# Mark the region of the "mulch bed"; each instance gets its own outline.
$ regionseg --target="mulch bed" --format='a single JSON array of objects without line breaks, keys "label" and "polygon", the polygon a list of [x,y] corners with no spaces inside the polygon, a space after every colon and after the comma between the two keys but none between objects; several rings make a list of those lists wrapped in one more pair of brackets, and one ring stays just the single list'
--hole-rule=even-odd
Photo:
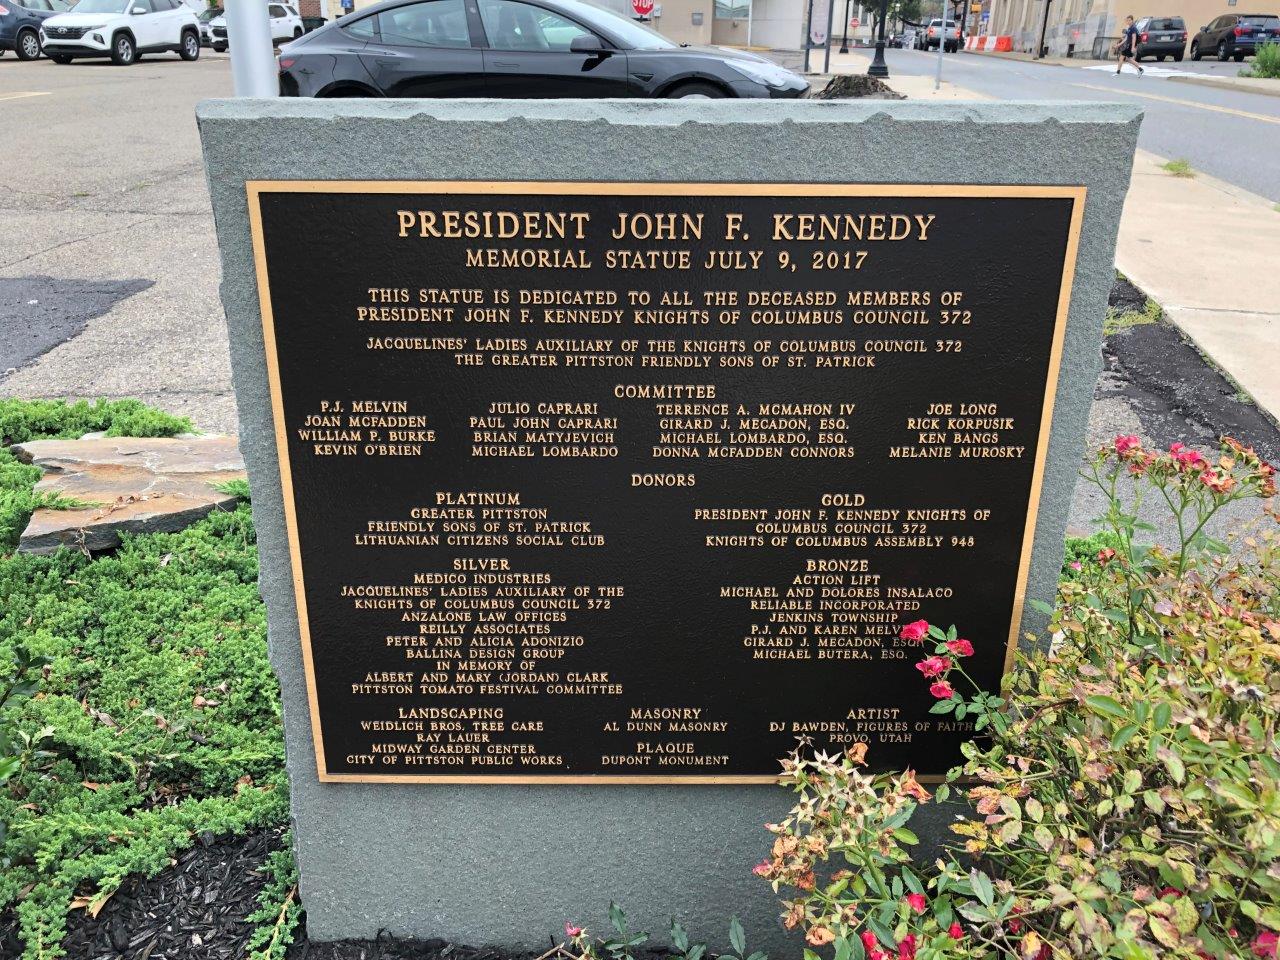
[{"label": "mulch bed", "polygon": [[242,960],[253,926],[243,920],[259,908],[258,898],[268,878],[262,869],[269,854],[281,847],[281,830],[265,830],[244,836],[217,838],[203,834],[194,847],[179,855],[177,863],[150,879],[128,878],[93,919],[86,910],[75,910],[68,916],[68,932],[62,944],[70,960]]},{"label": "mulch bed", "polygon": [[[68,932],[62,944],[69,960],[243,960],[253,927],[243,919],[258,909],[258,898],[268,878],[263,868],[270,853],[281,848],[281,830],[264,830],[247,835],[217,838],[204,834],[192,848],[179,855],[176,863],[148,880],[130,877],[103,907],[95,919],[79,908],[68,915]],[[510,953],[491,947],[476,948],[451,944],[441,939],[409,940],[387,937],[313,944],[306,939],[304,923],[287,954],[289,960],[535,960],[537,953]],[[0,914],[0,960],[10,960],[21,955],[13,914]]]}]

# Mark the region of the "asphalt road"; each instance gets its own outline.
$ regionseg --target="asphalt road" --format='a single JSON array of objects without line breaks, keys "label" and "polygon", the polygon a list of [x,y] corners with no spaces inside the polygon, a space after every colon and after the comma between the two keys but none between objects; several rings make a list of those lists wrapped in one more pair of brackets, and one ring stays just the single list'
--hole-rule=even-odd
[{"label": "asphalt road", "polygon": [[[1128,69],[1118,77],[1112,64],[1098,63],[1094,69],[1045,64],[958,52],[943,57],[943,78],[956,85],[996,99],[1125,101],[1140,103],[1145,112],[1138,145],[1165,158],[1187,160],[1193,168],[1277,202],[1280,198],[1280,97],[1227,88],[1219,90],[1159,75],[1163,73],[1236,75],[1241,65],[1215,62],[1145,63],[1146,75],[1139,77]],[[932,76],[936,68],[937,53],[892,49],[885,52],[890,73]]]}]

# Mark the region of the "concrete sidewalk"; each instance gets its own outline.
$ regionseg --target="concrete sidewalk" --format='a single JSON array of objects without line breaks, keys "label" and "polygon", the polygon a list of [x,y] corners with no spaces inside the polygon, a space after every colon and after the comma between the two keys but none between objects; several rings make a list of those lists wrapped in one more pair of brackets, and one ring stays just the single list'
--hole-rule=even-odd
[{"label": "concrete sidewalk", "polygon": [[[1274,420],[1280,421],[1280,270],[1276,267],[1280,241],[1280,211],[1264,198],[1202,174],[1177,178],[1162,168],[1164,158],[1138,150],[1120,226],[1116,260],[1118,269],[1164,308],[1166,314],[1219,367]],[[980,100],[989,98],[945,81],[936,92],[933,77],[890,76],[888,86],[914,99]],[[862,53],[832,54],[832,73],[865,73],[871,59]],[[814,87],[819,90],[826,79],[814,77]]]},{"label": "concrete sidewalk", "polygon": [[1163,307],[1167,315],[1272,418],[1280,421],[1280,268],[1280,212],[1263,198],[1199,173],[1192,178],[1175,178],[1160,167],[1164,159],[1139,150],[1121,222],[1116,267]]}]

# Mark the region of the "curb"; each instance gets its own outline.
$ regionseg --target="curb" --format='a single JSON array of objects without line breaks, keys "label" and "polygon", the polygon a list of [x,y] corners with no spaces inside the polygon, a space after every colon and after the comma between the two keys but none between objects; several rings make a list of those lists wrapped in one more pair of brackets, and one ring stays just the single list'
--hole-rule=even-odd
[{"label": "curb", "polygon": [[1280,81],[1276,82],[1274,89],[1270,89],[1263,87],[1256,87],[1250,84],[1235,83],[1236,78],[1211,79],[1204,77],[1189,75],[1163,78],[1176,82],[1191,84],[1205,87],[1237,91],[1272,97],[1280,97]]}]

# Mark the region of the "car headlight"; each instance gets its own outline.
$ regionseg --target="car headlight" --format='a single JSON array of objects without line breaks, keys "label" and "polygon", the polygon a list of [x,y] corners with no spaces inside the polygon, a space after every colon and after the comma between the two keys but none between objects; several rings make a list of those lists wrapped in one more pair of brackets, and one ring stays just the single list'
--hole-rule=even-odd
[{"label": "car headlight", "polygon": [[778,88],[787,86],[796,78],[793,73],[775,64],[761,61],[727,60],[725,64],[749,79],[769,87]]}]

